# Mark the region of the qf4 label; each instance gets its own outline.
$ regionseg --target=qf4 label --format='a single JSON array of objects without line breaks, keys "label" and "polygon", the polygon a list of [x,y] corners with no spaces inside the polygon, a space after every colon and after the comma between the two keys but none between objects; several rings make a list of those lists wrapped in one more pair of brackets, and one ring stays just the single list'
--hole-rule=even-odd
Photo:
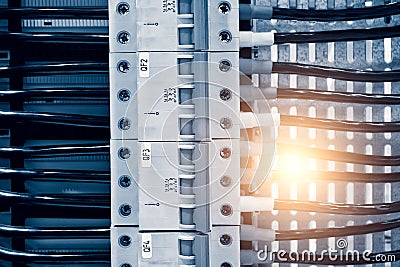
[{"label": "qf4 label", "polygon": [[152,238],[151,234],[142,234],[142,258],[147,259],[153,258],[152,257]]}]

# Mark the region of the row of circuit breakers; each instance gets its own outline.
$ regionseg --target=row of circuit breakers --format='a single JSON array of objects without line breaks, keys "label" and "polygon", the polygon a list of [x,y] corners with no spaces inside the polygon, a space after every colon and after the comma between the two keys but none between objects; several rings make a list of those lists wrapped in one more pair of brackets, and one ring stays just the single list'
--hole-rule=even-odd
[{"label": "row of circuit breakers", "polygon": [[110,9],[111,144],[112,202],[112,266],[119,267],[126,263],[136,266],[159,266],[163,262],[169,266],[240,266],[240,130],[243,126],[240,119],[239,27],[239,3],[235,1],[165,1],[110,1]]},{"label": "row of circuit breakers", "polygon": [[[252,5],[239,5],[239,1],[223,1],[219,0],[199,1],[182,0],[146,1],[122,1],[114,0],[109,2],[110,30],[111,156],[112,215],[111,220],[112,267],[141,266],[193,266],[232,267],[241,265],[240,241],[275,240],[275,231],[241,224],[241,212],[270,211],[274,204],[270,198],[241,197],[241,181],[251,185],[246,191],[255,192],[268,175],[275,152],[276,127],[279,123],[279,113],[274,115],[268,110],[243,112],[243,105],[251,106],[255,99],[267,103],[267,98],[276,98],[277,90],[258,84],[251,74],[276,72],[287,73],[294,70],[267,60],[242,59],[239,52],[241,47],[269,46],[282,40],[274,40],[274,32],[255,33],[239,30],[239,18],[271,17],[272,8],[256,8]],[[339,79],[349,78],[339,74]],[[392,81],[400,79],[398,75]],[[324,77],[317,71],[317,76]]]}]

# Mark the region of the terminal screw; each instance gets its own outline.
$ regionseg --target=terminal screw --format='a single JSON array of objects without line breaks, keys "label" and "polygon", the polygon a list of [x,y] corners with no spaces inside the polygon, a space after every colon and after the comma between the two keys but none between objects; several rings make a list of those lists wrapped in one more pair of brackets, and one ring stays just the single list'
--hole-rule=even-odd
[{"label": "terminal screw", "polygon": [[228,31],[223,31],[221,32],[220,32],[219,36],[219,40],[223,43],[227,43],[231,42],[232,38],[232,36],[230,32]]},{"label": "terminal screw", "polygon": [[131,95],[130,91],[126,89],[123,89],[118,92],[118,99],[123,102],[126,102],[130,100],[131,96]]},{"label": "terminal screw", "polygon": [[118,3],[117,10],[120,15],[125,15],[129,13],[130,9],[130,8],[129,4],[128,4],[124,2],[119,4]]},{"label": "terminal screw", "polygon": [[225,88],[221,90],[220,93],[220,99],[224,101],[226,101],[230,100],[232,96],[232,92],[228,89]]},{"label": "terminal screw", "polygon": [[220,243],[225,246],[229,246],[232,242],[232,238],[231,236],[227,234],[223,234],[220,238]]},{"label": "terminal screw", "polygon": [[119,43],[123,44],[127,44],[130,40],[131,37],[129,33],[124,31],[119,33],[117,38]]},{"label": "terminal screw", "polygon": [[130,63],[127,61],[121,61],[120,63],[119,61],[117,68],[118,66],[118,71],[120,71],[122,73],[127,73],[129,71],[130,67]]},{"label": "terminal screw", "polygon": [[131,126],[131,121],[127,118],[121,118],[118,123],[118,127],[122,130],[129,130]]},{"label": "terminal screw", "polygon": [[124,175],[119,178],[119,185],[123,188],[127,188],[131,186],[132,181],[131,177],[127,175]]},{"label": "terminal screw", "polygon": [[227,2],[223,2],[221,3],[220,3],[218,8],[220,13],[225,15],[226,14],[230,13],[231,9],[231,7],[229,3]]},{"label": "terminal screw", "polygon": [[228,129],[232,127],[232,123],[231,119],[224,117],[226,118],[222,118],[220,121],[220,125],[222,129]]},{"label": "terminal screw", "polygon": [[132,211],[132,207],[128,204],[124,204],[120,206],[119,211],[121,215],[121,216],[125,217],[129,217],[127,216],[131,215]]},{"label": "terminal screw", "polygon": [[232,65],[231,62],[230,62],[227,60],[222,60],[219,64],[219,69],[223,72],[227,72],[231,69]]},{"label": "terminal screw", "polygon": [[228,216],[232,215],[233,211],[233,210],[232,206],[228,204],[224,204],[221,208],[220,210],[222,215],[224,216]]},{"label": "terminal screw", "polygon": [[232,152],[231,153],[231,149],[226,147],[220,150],[220,156],[224,159],[226,159],[230,157]]},{"label": "terminal screw", "polygon": [[118,152],[118,156],[122,159],[126,160],[126,159],[130,158],[131,154],[131,153],[130,149],[126,147],[121,147],[123,148],[120,148]]},{"label": "terminal screw", "polygon": [[129,247],[131,245],[132,241],[130,236],[124,235],[120,237],[119,240],[119,244],[123,247]]},{"label": "terminal screw", "polygon": [[224,187],[228,187],[230,186],[232,182],[231,178],[227,176],[223,176],[220,180],[220,184]]}]

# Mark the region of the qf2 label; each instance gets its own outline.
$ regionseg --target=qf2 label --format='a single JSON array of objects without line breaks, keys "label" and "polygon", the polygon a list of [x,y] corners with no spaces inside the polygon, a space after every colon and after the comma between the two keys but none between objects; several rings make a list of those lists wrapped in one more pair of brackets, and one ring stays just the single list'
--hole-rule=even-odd
[{"label": "qf2 label", "polygon": [[139,71],[140,77],[144,78],[148,78],[150,75],[149,64],[150,66],[150,57],[149,53],[145,52],[141,52],[143,53],[139,53]]},{"label": "qf2 label", "polygon": [[141,146],[141,163],[142,167],[148,168],[151,167],[152,164],[151,159],[151,144],[149,143],[142,143]]},{"label": "qf2 label", "polygon": [[152,238],[151,234],[144,234],[146,233],[142,234],[142,258],[147,259],[153,258],[152,257]]}]

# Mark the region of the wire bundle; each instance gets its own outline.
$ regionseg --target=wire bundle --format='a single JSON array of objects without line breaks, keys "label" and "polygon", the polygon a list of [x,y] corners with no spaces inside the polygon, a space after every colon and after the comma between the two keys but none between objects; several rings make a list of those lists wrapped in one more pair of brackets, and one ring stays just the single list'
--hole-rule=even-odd
[{"label": "wire bundle", "polygon": [[[3,29],[0,33],[0,50],[7,51],[8,58],[0,65],[0,77],[3,83],[9,83],[9,87],[4,85],[0,92],[0,123],[3,135],[9,133],[9,143],[1,140],[0,151],[0,164],[0,216],[10,217],[10,221],[0,225],[0,238],[9,238],[10,248],[0,247],[0,266],[6,261],[22,265],[38,264],[43,265],[51,264],[84,265],[110,264],[110,249],[109,245],[110,233],[109,223],[110,197],[109,190],[111,173],[107,170],[109,158],[109,86],[107,82],[109,70],[108,57],[109,37],[104,26],[98,27],[87,27],[85,33],[75,30],[68,32],[22,32],[23,20],[51,19],[74,20],[96,20],[101,25],[105,25],[108,18],[108,7],[21,7],[11,6],[15,1],[9,1],[9,7],[0,7],[0,19],[7,19],[8,31]],[[35,227],[30,218],[35,218],[43,228]],[[83,249],[81,243],[90,242],[90,248]],[[53,244],[51,249],[43,247],[43,242]],[[62,243],[64,239],[69,239],[67,249]],[[34,249],[28,249],[33,239],[35,243]],[[58,218],[61,224],[50,218]],[[95,226],[87,226],[95,221]],[[31,162],[30,169],[25,167]]]},{"label": "wire bundle", "polygon": [[[343,226],[324,228],[274,231],[276,239],[262,239],[261,236],[272,236],[267,234],[272,229],[264,229],[265,232],[259,231],[260,238],[252,240],[273,241],[288,241],[360,235],[395,230],[400,227],[399,218],[392,218],[400,213],[399,201],[391,203],[357,204],[323,203],[325,202],[274,199],[274,211],[294,211],[320,213],[338,216],[379,216],[372,219],[373,223],[365,225]],[[267,60],[241,59],[240,69],[245,75],[262,74],[297,75],[364,83],[392,83],[400,81],[400,71],[392,67],[388,70],[347,69],[333,66],[324,66],[287,62],[274,62]],[[301,21],[329,22],[374,19],[377,20],[384,19],[388,24],[392,16],[400,15],[400,2],[370,7],[327,10],[286,8],[240,4],[240,20],[260,19],[295,20]],[[335,42],[351,42],[400,37],[400,25],[374,27],[362,29],[327,30],[307,32],[303,30],[288,32],[279,32],[279,27],[273,26],[277,31],[261,33],[243,34],[247,38],[241,47],[252,47],[291,44],[309,44]],[[321,101],[340,103],[395,106],[400,104],[400,94],[378,94],[328,91],[320,89],[278,87],[272,89],[261,83],[259,98],[270,99],[268,93],[275,91],[278,99]],[[400,121],[371,122],[340,120],[280,114],[280,126],[296,127],[357,133],[400,133]],[[300,140],[296,140],[296,144],[278,143],[278,156],[284,156],[289,151],[294,151],[302,158],[306,158],[372,166],[400,166],[400,155],[381,156],[331,150],[298,145]],[[390,173],[371,173],[328,171],[311,171],[307,172],[313,181],[333,181],[357,183],[396,183],[400,181],[400,174],[394,170]],[[319,261],[310,259],[306,260],[292,259],[287,254],[285,259],[275,259],[271,262],[257,261],[257,256],[253,261],[243,258],[247,265],[278,262],[286,264],[291,263],[314,265],[351,265],[372,264],[364,259],[335,261],[323,255],[317,255]],[[371,254],[372,262],[381,255],[393,255],[395,261],[400,261],[400,252],[396,250]],[[279,173],[271,176],[274,182],[279,182]],[[249,110],[251,105],[243,102],[243,109]],[[336,24],[328,24],[331,29]],[[297,102],[291,101],[291,107]],[[242,254],[251,258],[251,254]],[[277,102],[278,107],[283,102]],[[377,218],[383,218],[379,222]]]}]

